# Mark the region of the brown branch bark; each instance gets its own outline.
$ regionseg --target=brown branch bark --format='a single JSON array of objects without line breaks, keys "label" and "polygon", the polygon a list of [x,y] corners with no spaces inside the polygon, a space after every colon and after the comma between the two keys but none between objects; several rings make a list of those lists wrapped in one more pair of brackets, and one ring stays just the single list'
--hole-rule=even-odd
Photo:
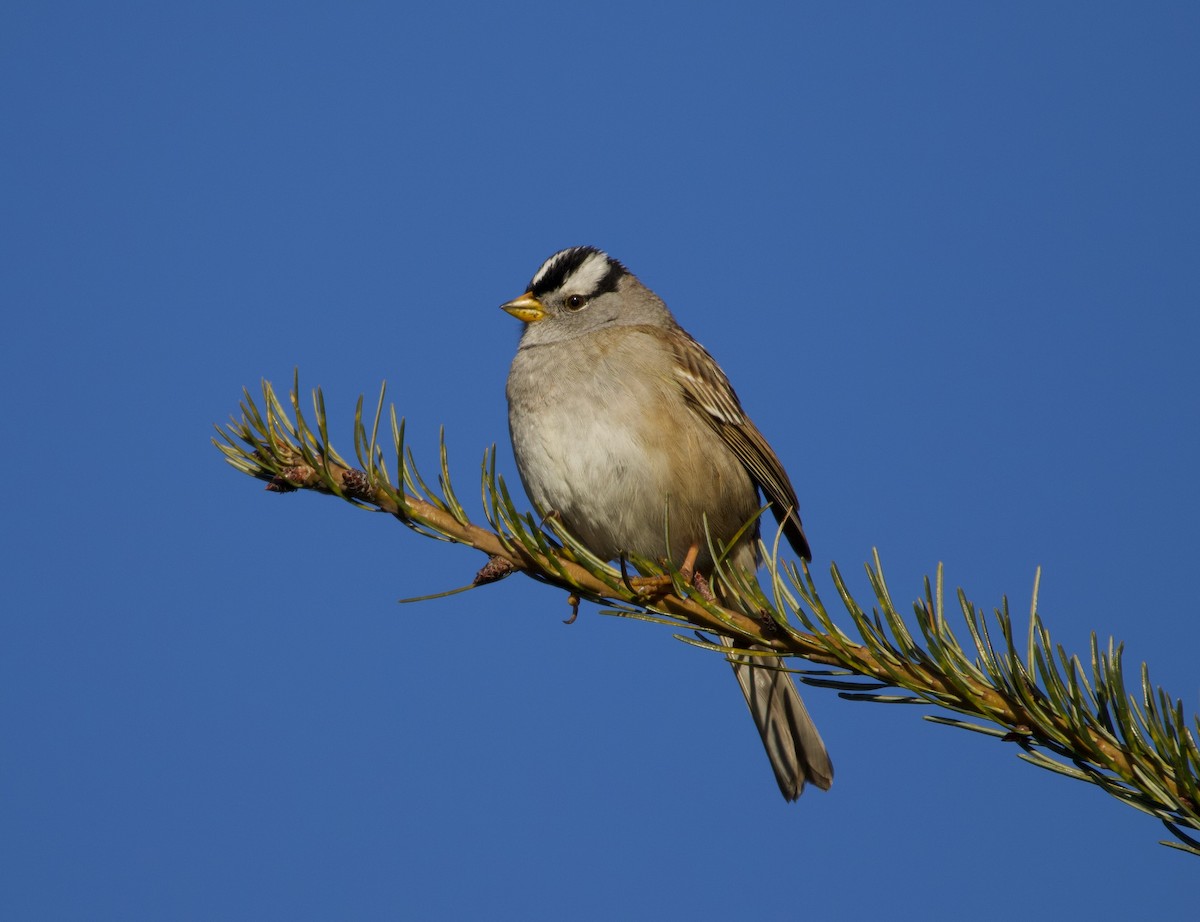
[{"label": "brown branch bark", "polygon": [[[900,663],[901,682],[896,681],[896,670],[885,667],[878,657],[863,645],[844,645],[841,655],[834,655],[813,635],[795,631],[783,635],[771,620],[759,621],[733,609],[721,608],[724,622],[696,601],[668,592],[648,597],[635,591],[614,589],[577,563],[562,556],[556,558],[557,568],[545,554],[531,553],[517,542],[508,547],[495,532],[474,524],[461,522],[451,513],[405,492],[402,504],[386,491],[372,485],[366,472],[327,461],[328,474],[346,498],[377,507],[403,521],[426,526],[444,536],[503,562],[512,570],[530,573],[571,593],[582,591],[596,598],[613,599],[637,605],[651,604],[654,609],[678,618],[702,630],[728,634],[733,628],[747,644],[756,644],[820,664],[843,667],[869,678],[950,701],[961,699],[960,691],[925,668],[911,663]],[[1054,742],[1077,735],[1066,721],[1056,716],[1051,719],[1049,729],[1043,719],[991,689],[971,680],[968,684],[979,709],[990,714],[993,721],[1039,742]],[[302,488],[335,494],[319,469],[302,463],[284,470],[267,487],[279,491]],[[1133,768],[1126,753],[1090,729],[1088,757],[1123,778],[1129,778]],[[1172,796],[1182,797],[1178,786],[1164,778]],[[566,572],[566,580],[559,575],[558,567]]]}]

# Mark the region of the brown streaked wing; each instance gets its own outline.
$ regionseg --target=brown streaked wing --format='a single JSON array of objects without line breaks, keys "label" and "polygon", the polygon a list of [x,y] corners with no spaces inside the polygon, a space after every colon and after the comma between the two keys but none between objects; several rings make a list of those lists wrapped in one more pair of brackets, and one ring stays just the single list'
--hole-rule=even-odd
[{"label": "brown streaked wing", "polygon": [[672,330],[658,331],[676,353],[675,373],[689,403],[722,438],[739,459],[772,506],[772,511],[796,553],[806,560],[811,560],[811,553],[798,512],[798,498],[782,463],[755,425],[747,418],[729,381],[710,354],[684,331],[677,327]]}]

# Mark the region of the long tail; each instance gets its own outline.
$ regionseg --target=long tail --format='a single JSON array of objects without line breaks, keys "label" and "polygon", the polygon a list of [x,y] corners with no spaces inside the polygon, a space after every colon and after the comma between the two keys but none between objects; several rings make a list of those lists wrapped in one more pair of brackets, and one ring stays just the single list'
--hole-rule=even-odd
[{"label": "long tail", "polygon": [[[771,658],[756,658],[743,655],[729,655],[729,659],[761,737],[781,792],[787,801],[794,801],[799,797],[806,783],[810,782],[823,790],[829,790],[833,780],[833,767],[825,746],[789,674],[778,669],[748,664],[753,662],[772,663]],[[723,636],[723,642],[732,646],[732,639]]]}]

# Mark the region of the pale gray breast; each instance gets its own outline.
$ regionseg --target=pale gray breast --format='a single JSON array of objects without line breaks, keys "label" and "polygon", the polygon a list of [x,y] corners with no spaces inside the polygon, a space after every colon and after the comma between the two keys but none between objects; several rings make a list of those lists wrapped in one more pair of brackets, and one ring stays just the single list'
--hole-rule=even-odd
[{"label": "pale gray breast", "polygon": [[[527,495],[543,511],[557,511],[568,528],[598,555],[610,559],[622,551],[658,558],[666,553],[664,518],[669,515],[672,559],[680,560],[692,542],[705,546],[704,515],[716,537],[731,537],[759,508],[754,485],[741,463],[685,401],[672,371],[672,358],[652,331],[623,327],[590,333],[584,347],[579,339],[520,349],[509,376],[510,426],[514,451]],[[702,552],[702,567],[709,556]]]}]

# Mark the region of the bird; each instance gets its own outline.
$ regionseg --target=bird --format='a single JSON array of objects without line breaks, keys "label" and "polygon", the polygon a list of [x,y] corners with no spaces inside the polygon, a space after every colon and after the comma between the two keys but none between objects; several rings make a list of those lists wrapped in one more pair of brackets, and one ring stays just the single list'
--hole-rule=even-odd
[{"label": "bird", "polygon": [[[745,412],[729,380],[712,356],[680,326],[662,299],[616,259],[594,246],[575,246],[552,254],[536,271],[523,294],[500,307],[524,324],[506,385],[510,433],[516,465],[527,496],[542,515],[554,515],[571,535],[602,560],[617,560],[629,556],[673,562],[686,574],[711,575],[714,568],[708,535],[718,548],[735,541],[725,562],[750,573],[758,566],[760,491],[794,552],[807,561],[812,556],[799,514],[796,492],[779,458]],[[755,722],[783,797],[794,802],[808,783],[828,791],[834,770],[825,746],[788,672],[762,665],[772,660],[731,654],[729,660]]]}]

